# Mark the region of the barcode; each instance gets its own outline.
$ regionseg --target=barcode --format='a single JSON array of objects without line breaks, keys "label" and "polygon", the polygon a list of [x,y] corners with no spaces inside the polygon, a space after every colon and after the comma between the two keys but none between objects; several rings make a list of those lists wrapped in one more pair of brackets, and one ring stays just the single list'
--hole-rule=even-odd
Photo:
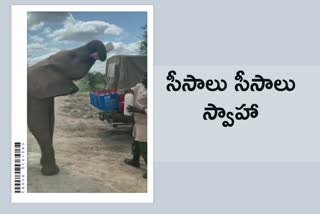
[{"label": "barcode", "polygon": [[14,145],[14,192],[17,193],[21,193],[21,159],[21,142],[15,142]]}]

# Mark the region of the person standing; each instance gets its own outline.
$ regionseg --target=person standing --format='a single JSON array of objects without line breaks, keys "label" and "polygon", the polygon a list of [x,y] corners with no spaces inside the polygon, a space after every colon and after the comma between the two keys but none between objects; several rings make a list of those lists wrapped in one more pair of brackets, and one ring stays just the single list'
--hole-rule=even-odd
[{"label": "person standing", "polygon": [[[147,72],[145,72],[142,81],[130,89],[133,94],[134,99],[133,106],[128,106],[127,110],[130,112],[133,112],[134,118],[134,122],[133,133],[134,141],[132,144],[132,152],[133,156],[132,159],[125,159],[125,163],[131,166],[139,168],[140,166],[140,156],[142,156],[147,165]],[[143,178],[147,178],[147,171],[143,174]]]}]

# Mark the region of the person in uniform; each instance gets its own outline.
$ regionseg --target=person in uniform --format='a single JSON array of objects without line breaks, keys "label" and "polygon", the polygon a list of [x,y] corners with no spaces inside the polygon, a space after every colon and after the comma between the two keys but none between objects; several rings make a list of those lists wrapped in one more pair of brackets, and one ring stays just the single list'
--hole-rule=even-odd
[{"label": "person in uniform", "polygon": [[[134,141],[132,144],[132,152],[133,156],[132,159],[125,159],[125,163],[131,166],[139,168],[140,166],[140,156],[142,156],[147,165],[147,72],[145,72],[143,78],[142,82],[132,87],[129,93],[133,93],[133,106],[128,106],[127,110],[130,112],[133,112],[134,118],[134,122],[133,133]],[[147,172],[146,171],[142,177],[147,178]]]}]

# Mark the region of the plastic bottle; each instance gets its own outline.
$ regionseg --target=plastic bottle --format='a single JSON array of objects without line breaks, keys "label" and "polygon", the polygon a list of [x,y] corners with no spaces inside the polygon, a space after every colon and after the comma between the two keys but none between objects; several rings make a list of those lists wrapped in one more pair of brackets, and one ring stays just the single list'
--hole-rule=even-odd
[{"label": "plastic bottle", "polygon": [[124,100],[124,115],[128,116],[132,116],[132,112],[128,112],[127,109],[127,108],[129,105],[133,106],[133,95],[129,93],[125,95]]}]

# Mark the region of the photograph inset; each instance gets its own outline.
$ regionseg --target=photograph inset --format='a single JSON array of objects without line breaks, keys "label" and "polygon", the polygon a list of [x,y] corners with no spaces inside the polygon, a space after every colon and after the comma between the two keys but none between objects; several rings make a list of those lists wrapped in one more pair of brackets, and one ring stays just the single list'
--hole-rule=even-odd
[{"label": "photograph inset", "polygon": [[147,12],[28,12],[27,57],[28,68],[27,81],[27,119],[28,123],[27,156],[27,192],[70,193],[76,192],[93,193],[97,192],[108,193],[140,193],[147,192],[147,83]]}]

